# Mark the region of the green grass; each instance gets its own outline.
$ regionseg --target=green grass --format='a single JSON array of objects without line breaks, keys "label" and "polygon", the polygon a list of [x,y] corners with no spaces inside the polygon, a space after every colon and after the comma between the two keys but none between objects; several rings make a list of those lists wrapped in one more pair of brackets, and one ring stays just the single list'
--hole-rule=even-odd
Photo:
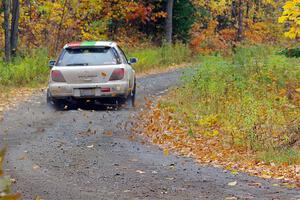
[{"label": "green grass", "polygon": [[213,130],[216,126],[223,133],[220,136],[224,145],[239,146],[259,152],[268,151],[282,146],[286,146],[293,137],[297,134],[300,127],[300,103],[296,96],[300,94],[296,91],[300,84],[300,59],[292,58],[288,58],[282,55],[277,55],[275,50],[271,48],[263,46],[256,46],[245,48],[237,48],[234,56],[229,58],[225,58],[218,56],[206,56],[201,58],[201,64],[185,76],[185,85],[173,92],[163,105],[174,109],[179,118],[183,116],[188,125],[192,127],[201,126],[206,129],[212,119],[217,121],[217,125],[213,123],[209,130]]},{"label": "green grass", "polygon": [[277,150],[271,149],[267,151],[259,153],[257,157],[261,160],[263,160],[268,163],[285,164],[300,164],[300,151],[295,149],[287,148],[279,150]]},{"label": "green grass", "polygon": [[40,50],[35,50],[31,53],[27,55],[19,56],[15,57],[11,63],[6,63],[0,60],[0,88],[28,86],[32,86],[46,82],[48,75],[49,68],[48,67],[48,55],[46,49],[38,49]]},{"label": "green grass", "polygon": [[161,47],[156,47],[144,49],[131,49],[127,51],[128,57],[135,57],[139,59],[138,63],[134,65],[135,70],[138,72],[143,72],[148,71],[154,69],[160,69],[165,68],[171,65],[181,64],[183,63],[190,62],[192,61],[192,57],[190,49],[186,45],[178,43],[179,44],[171,45],[164,45]]}]

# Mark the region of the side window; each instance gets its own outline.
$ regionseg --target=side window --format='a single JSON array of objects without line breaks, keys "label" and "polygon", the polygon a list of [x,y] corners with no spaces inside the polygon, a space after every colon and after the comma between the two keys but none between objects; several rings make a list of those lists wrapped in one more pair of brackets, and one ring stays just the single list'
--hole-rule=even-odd
[{"label": "side window", "polygon": [[122,63],[122,58],[121,58],[119,53],[118,52],[115,48],[111,48],[113,53],[114,54],[116,59],[117,59],[117,63],[120,64]]},{"label": "side window", "polygon": [[117,46],[119,50],[120,54],[121,57],[124,62],[124,63],[128,63],[128,60],[123,50],[118,46]]}]

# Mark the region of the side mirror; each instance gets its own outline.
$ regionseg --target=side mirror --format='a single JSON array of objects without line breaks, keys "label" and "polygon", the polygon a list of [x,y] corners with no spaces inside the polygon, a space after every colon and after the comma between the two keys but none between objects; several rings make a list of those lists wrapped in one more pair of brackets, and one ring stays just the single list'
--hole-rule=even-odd
[{"label": "side mirror", "polygon": [[51,68],[55,65],[56,61],[54,60],[50,60],[49,63],[49,67]]},{"label": "side mirror", "polygon": [[129,63],[130,64],[134,64],[138,62],[138,59],[136,58],[130,58]]}]

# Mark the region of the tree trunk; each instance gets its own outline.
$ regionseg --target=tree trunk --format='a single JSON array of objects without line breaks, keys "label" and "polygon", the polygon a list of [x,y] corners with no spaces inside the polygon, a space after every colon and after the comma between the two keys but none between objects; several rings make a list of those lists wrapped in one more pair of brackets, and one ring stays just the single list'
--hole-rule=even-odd
[{"label": "tree trunk", "polygon": [[249,19],[250,5],[250,4],[249,0],[248,0],[246,4],[246,18]]},{"label": "tree trunk", "polygon": [[9,20],[10,12],[10,0],[2,0],[4,9],[4,23],[5,41],[5,60],[6,62],[10,62],[11,60],[11,54],[10,37],[10,18]]},{"label": "tree trunk", "polygon": [[173,26],[173,14],[174,0],[167,0],[167,16],[165,26],[166,35],[166,39],[167,43],[171,44],[172,42]]},{"label": "tree trunk", "polygon": [[238,24],[237,37],[237,41],[242,41],[243,39],[243,0],[239,0],[238,3]]},{"label": "tree trunk", "polygon": [[258,17],[260,10],[260,3],[261,5],[260,0],[255,0],[255,11],[253,17],[253,22],[258,22]]},{"label": "tree trunk", "polygon": [[20,10],[20,4],[19,0],[13,0],[12,9],[12,14],[11,31],[11,54],[14,56],[16,52],[18,41],[19,22]]},{"label": "tree trunk", "polygon": [[62,13],[60,17],[61,17],[57,32],[55,45],[54,52],[56,54],[58,50],[59,42],[60,42],[61,34],[62,26],[64,21],[66,9],[68,2],[68,0],[65,0],[64,2],[63,9]]}]

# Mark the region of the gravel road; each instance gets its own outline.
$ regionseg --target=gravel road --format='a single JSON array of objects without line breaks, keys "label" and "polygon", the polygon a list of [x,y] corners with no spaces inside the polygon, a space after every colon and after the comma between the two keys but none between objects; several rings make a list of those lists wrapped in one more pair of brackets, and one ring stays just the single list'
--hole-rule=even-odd
[{"label": "gravel road", "polygon": [[[35,95],[29,100],[6,112],[4,117],[4,121],[0,123],[1,145],[7,144],[9,148],[5,165],[6,173],[16,180],[14,190],[22,193],[23,199],[33,199],[38,195],[45,200],[57,200],[80,199],[86,200],[105,199],[170,199],[174,200],[195,199],[211,199],[215,200],[233,197],[240,199],[300,199],[300,190],[290,189],[274,186],[275,181],[265,180],[242,174],[234,175],[221,169],[210,167],[200,166],[191,159],[174,156],[164,156],[161,150],[149,144],[141,143],[139,139],[134,139],[128,128],[133,120],[131,116],[137,114],[141,107],[110,111],[93,108],[79,110],[57,111],[47,106],[45,99],[45,94],[42,92]],[[144,77],[138,79],[138,102],[142,104],[144,97],[150,95],[157,96],[161,95],[169,88],[179,83],[182,71],[178,70],[172,72]],[[237,181],[236,186],[229,186],[227,183]],[[261,183],[260,187],[256,186],[256,183]]]}]

